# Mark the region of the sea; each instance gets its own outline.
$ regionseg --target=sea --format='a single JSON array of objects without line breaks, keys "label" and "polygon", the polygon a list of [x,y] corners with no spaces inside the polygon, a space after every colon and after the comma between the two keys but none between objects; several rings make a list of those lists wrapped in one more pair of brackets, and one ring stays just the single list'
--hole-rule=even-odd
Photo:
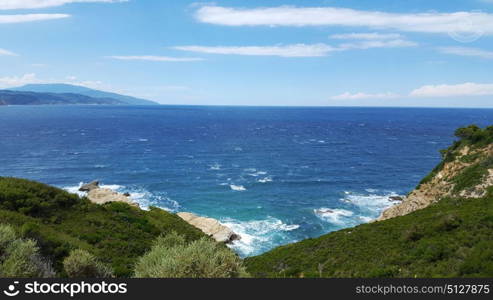
[{"label": "sea", "polygon": [[365,223],[377,218],[382,211],[395,203],[389,200],[390,196],[407,195],[440,160],[439,150],[448,147],[454,140],[454,132],[458,127],[474,124],[485,126],[493,124],[493,109],[388,108],[276,107],[163,106],[0,106],[0,176],[17,177],[40,181],[77,194],[80,183],[98,180],[105,186],[120,192],[127,192],[144,208],[155,206],[171,212],[184,211],[215,218],[242,236],[230,246],[242,257],[257,255],[279,246]]}]

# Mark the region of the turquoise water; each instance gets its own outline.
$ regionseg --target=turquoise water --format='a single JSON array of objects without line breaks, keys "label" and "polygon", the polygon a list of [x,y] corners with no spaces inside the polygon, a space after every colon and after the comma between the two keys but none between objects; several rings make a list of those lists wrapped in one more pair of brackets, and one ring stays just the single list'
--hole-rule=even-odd
[{"label": "turquoise water", "polygon": [[373,108],[268,108],[240,107],[181,107],[177,106],[145,107],[83,106],[21,107],[0,107],[0,176],[13,176],[37,180],[75,192],[80,183],[97,179],[113,189],[131,193],[133,198],[145,207],[155,205],[174,212],[187,211],[219,219],[241,235],[242,239],[231,246],[242,256],[256,255],[277,246],[369,221],[391,204],[387,196],[406,194],[440,161],[438,150],[447,147],[453,140],[453,132],[458,127],[474,123],[483,126],[493,123],[493,110],[465,109]]}]

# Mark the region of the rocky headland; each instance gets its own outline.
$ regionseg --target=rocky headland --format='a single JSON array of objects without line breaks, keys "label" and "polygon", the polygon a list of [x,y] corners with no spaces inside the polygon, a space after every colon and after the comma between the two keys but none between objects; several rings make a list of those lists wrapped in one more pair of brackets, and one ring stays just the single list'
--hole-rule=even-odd
[{"label": "rocky headland", "polygon": [[132,200],[129,194],[122,194],[107,188],[101,188],[98,181],[94,181],[87,184],[82,185],[79,189],[79,191],[87,193],[87,198],[92,202],[96,204],[103,204],[111,202],[123,202],[136,207],[139,207],[139,204]]},{"label": "rocky headland", "polygon": [[[230,243],[241,238],[240,236],[227,227],[221,224],[218,220],[211,218],[201,217],[189,212],[181,212],[176,214],[186,222],[202,231],[202,232],[211,237],[218,242],[223,243]],[[119,193],[110,189],[100,187],[100,183],[97,181],[93,181],[83,185],[79,189],[79,191],[87,193],[87,198],[92,202],[96,204],[103,204],[111,202],[123,202],[139,208],[139,204],[132,200],[130,194],[126,193]]]},{"label": "rocky headland", "polygon": [[493,185],[493,165],[492,161],[493,153],[493,145],[478,145],[463,143],[459,143],[446,150],[442,151],[443,161],[421,182],[419,186],[402,199],[402,202],[385,210],[377,220],[380,221],[408,214],[427,207],[446,197],[479,198],[486,196],[488,188]]},{"label": "rocky headland", "polygon": [[239,235],[235,233],[229,228],[223,225],[218,221],[212,218],[201,217],[196,215],[192,213],[185,212],[181,212],[176,214],[185,221],[191,225],[199,229],[206,234],[211,237],[218,242],[229,243],[242,238]]}]

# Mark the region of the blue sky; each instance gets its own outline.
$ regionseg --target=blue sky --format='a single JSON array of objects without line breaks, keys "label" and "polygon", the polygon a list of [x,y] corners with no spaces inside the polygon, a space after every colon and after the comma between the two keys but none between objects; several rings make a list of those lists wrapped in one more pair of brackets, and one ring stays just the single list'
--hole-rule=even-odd
[{"label": "blue sky", "polygon": [[149,0],[0,0],[0,89],[31,83],[64,82],[143,97],[167,104],[356,106],[406,106],[493,107],[493,0],[388,0],[262,1],[254,0],[205,2]]}]

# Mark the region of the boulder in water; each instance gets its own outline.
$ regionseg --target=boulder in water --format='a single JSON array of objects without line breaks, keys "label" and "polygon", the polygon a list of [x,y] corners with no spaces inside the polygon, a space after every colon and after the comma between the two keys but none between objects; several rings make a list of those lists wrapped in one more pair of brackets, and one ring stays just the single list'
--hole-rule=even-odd
[{"label": "boulder in water", "polygon": [[84,192],[89,192],[95,189],[99,189],[99,181],[92,181],[92,182],[82,185],[79,189],[79,191]]}]

